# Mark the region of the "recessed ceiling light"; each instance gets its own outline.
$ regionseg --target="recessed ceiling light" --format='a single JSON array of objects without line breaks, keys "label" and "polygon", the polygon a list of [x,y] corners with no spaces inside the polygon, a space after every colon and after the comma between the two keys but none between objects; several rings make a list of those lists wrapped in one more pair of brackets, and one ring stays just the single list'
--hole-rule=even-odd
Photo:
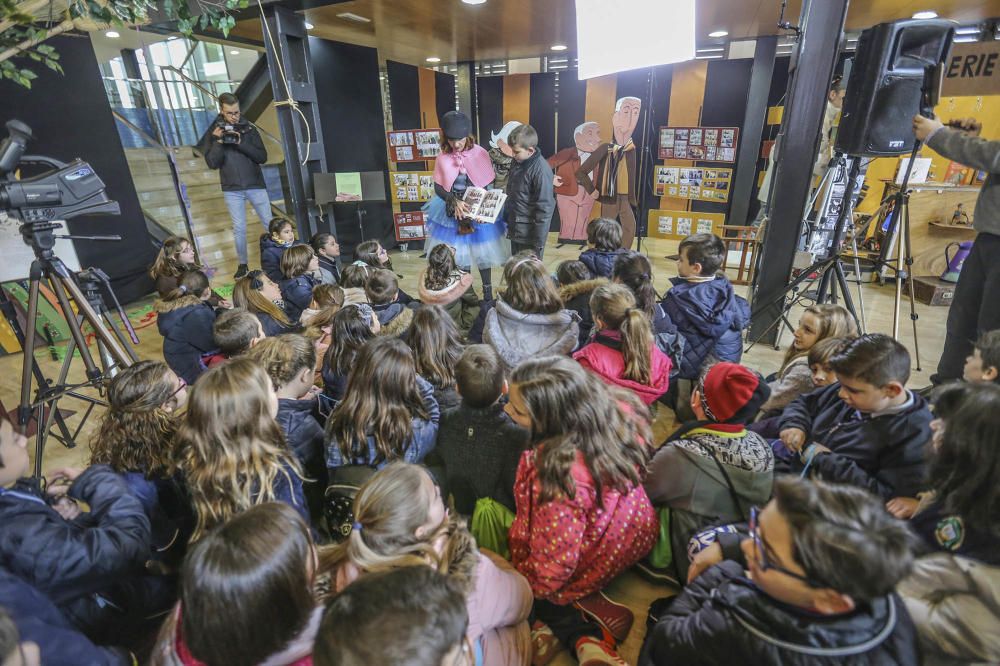
[{"label": "recessed ceiling light", "polygon": [[567,45],[561,44],[556,44],[550,47],[552,51],[564,51],[568,49]]},{"label": "recessed ceiling light", "polygon": [[239,55],[241,51],[237,50],[231,50],[230,53],[232,55]]},{"label": "recessed ceiling light", "polygon": [[465,4],[472,5],[477,5],[486,4],[484,3],[488,0],[463,0],[461,1]]},{"label": "recessed ceiling light", "polygon": [[305,22],[304,23],[304,27],[308,30],[313,30],[315,26],[311,23],[307,21]]},{"label": "recessed ceiling light", "polygon": [[167,41],[172,41],[177,39],[179,38],[175,35],[167,37]]},{"label": "recessed ceiling light", "polygon": [[939,15],[933,11],[921,11],[916,13],[911,17],[914,19],[932,19],[937,17]]},{"label": "recessed ceiling light", "polygon": [[441,62],[441,58],[437,57],[428,57],[427,59],[426,57],[426,62],[433,63],[437,63]]},{"label": "recessed ceiling light", "polygon": [[120,37],[120,35],[118,32],[111,30],[105,32],[105,35],[107,38],[116,39]]},{"label": "recessed ceiling light", "polygon": [[729,34],[728,31],[723,30],[719,30],[711,33],[710,32],[708,36],[712,38],[719,38],[727,36]]}]

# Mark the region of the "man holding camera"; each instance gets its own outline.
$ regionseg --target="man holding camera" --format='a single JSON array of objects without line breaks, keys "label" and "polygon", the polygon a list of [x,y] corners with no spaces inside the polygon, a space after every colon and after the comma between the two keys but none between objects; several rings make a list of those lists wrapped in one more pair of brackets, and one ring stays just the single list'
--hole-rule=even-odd
[{"label": "man holding camera", "polygon": [[260,218],[266,231],[272,217],[269,199],[260,165],[267,161],[267,153],[259,132],[247,121],[241,117],[239,101],[232,93],[223,93],[219,97],[220,112],[207,139],[207,148],[203,152],[208,168],[220,170],[220,180],[226,204],[231,217],[239,264],[234,278],[239,279],[248,272],[246,203],[250,203]]},{"label": "man holding camera", "polygon": [[990,141],[980,138],[981,123],[972,118],[953,120],[944,125],[938,120],[918,115],[913,118],[913,127],[916,138],[944,157],[988,173],[975,205],[973,226],[978,233],[971,251],[963,265],[949,311],[944,349],[935,374],[931,378],[935,384],[962,379],[965,360],[973,351],[973,344],[983,333],[1000,328],[1000,306],[995,298],[1000,289],[1000,201],[1000,141]]}]

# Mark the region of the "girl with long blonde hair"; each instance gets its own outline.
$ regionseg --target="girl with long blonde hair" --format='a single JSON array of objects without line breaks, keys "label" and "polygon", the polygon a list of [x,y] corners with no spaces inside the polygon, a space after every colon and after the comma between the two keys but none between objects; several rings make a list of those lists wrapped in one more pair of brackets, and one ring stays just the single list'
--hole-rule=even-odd
[{"label": "girl with long blonde hair", "polygon": [[644,311],[637,307],[635,298],[631,290],[620,284],[606,284],[597,287],[591,295],[590,308],[597,331],[594,341],[572,355],[580,364],[609,383],[632,391],[646,404],[650,404],[669,390],[671,360],[655,346],[650,322]]},{"label": "girl with long blonde hair", "polygon": [[309,515],[303,493],[301,468],[288,447],[284,435],[274,419],[278,408],[278,399],[269,376],[259,364],[248,358],[235,358],[205,373],[192,390],[185,417],[177,434],[178,450],[182,452],[180,466],[189,489],[196,516],[196,522],[192,542],[201,537],[206,531],[257,504],[273,501],[284,502],[294,507],[308,524]]},{"label": "girl with long blonde hair", "polygon": [[321,554],[321,567],[334,572],[334,588],[338,592],[358,577],[368,573],[415,565],[430,566],[458,581],[466,593],[469,618],[468,638],[479,645],[486,666],[524,664],[531,660],[531,645],[527,619],[531,606],[531,591],[526,580],[497,554],[479,550],[463,522],[449,516],[434,480],[422,466],[395,461],[376,473],[361,486],[354,501],[354,525],[347,540]]}]

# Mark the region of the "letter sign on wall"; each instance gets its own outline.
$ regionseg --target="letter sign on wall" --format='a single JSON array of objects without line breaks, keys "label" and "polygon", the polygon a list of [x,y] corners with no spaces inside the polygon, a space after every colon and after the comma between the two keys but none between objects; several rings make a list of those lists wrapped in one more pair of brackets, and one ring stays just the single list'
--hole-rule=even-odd
[{"label": "letter sign on wall", "polygon": [[966,43],[956,44],[944,66],[944,74],[941,93],[943,97],[993,95],[1000,94],[1000,42],[991,41],[984,43]]}]

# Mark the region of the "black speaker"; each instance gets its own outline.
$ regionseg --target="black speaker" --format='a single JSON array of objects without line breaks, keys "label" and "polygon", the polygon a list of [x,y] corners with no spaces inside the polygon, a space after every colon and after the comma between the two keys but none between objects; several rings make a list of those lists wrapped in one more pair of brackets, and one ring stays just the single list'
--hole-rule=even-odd
[{"label": "black speaker", "polygon": [[918,113],[929,115],[937,100],[933,98],[938,88],[934,77],[939,77],[951,47],[955,23],[945,20],[902,20],[877,25],[862,32],[858,40],[856,53],[848,84],[835,144],[836,151],[851,155],[876,157],[909,153],[913,146],[912,117]]}]

